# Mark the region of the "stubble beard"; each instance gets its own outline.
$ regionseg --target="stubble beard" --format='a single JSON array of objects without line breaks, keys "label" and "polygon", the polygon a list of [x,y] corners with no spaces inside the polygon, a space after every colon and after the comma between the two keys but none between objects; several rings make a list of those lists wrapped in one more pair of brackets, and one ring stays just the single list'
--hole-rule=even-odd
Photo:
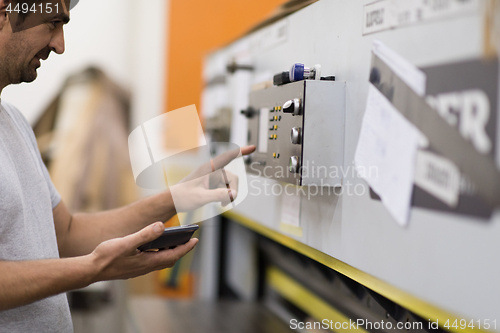
[{"label": "stubble beard", "polygon": [[29,83],[34,81],[37,77],[37,68],[33,63],[33,58],[28,64],[28,65],[20,69],[20,79],[18,83]]},{"label": "stubble beard", "polygon": [[29,50],[24,47],[24,40],[20,38],[7,45],[5,55],[6,55],[2,62],[1,68],[2,72],[7,73],[9,84],[19,84],[25,82],[27,83],[32,82],[37,78],[37,67],[34,58],[30,59],[27,63],[22,61],[23,59],[22,55],[28,54]]}]

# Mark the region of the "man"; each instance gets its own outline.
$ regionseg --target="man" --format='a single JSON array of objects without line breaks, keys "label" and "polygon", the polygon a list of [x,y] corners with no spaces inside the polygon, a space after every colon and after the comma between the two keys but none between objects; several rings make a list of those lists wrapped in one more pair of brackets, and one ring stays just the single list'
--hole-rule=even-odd
[{"label": "man", "polygon": [[[199,240],[193,238],[187,243],[170,250],[155,252],[138,252],[137,247],[158,237],[164,229],[163,223],[154,221],[166,221],[176,214],[170,191],[145,199],[123,208],[95,214],[70,214],[50,180],[48,173],[41,160],[33,133],[27,122],[13,106],[2,101],[0,112],[0,332],[72,332],[72,325],[67,300],[64,292],[86,286],[96,281],[131,278],[157,270],[173,266],[176,261],[194,248]],[[40,60],[46,60],[51,52],[62,54],[65,49],[63,27],[69,20],[68,3],[60,2],[62,10],[35,16],[29,13],[23,17],[7,16],[8,0],[0,0],[0,92],[6,85],[36,80]],[[224,201],[228,194],[226,189],[209,190],[200,183],[200,188],[193,188],[190,203],[193,208],[215,201]],[[248,154],[256,147],[244,147],[241,153]],[[35,4],[45,4],[48,0],[37,0]]]}]

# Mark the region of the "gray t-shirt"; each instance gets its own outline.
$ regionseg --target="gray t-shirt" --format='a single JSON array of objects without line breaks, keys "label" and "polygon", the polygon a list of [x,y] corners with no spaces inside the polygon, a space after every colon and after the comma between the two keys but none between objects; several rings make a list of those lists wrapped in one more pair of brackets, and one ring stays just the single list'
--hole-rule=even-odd
[{"label": "gray t-shirt", "polygon": [[[20,261],[59,258],[52,209],[58,205],[61,199],[51,181],[47,170],[41,159],[34,134],[26,120],[16,108],[2,101],[0,111],[0,261]],[[0,312],[0,332],[73,332],[72,323],[66,294],[60,294],[28,305]]]}]

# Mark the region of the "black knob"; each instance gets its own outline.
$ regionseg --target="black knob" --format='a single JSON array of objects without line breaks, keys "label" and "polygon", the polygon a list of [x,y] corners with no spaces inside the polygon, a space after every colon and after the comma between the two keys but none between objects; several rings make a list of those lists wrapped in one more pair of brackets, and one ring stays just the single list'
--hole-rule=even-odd
[{"label": "black knob", "polygon": [[282,109],[284,113],[290,113],[293,115],[300,115],[301,113],[301,104],[299,99],[297,98],[294,99],[286,102],[285,103]]},{"label": "black knob", "polygon": [[244,163],[247,165],[250,165],[252,162],[252,157],[248,155],[244,155],[246,156],[243,156]]},{"label": "black knob", "polygon": [[374,67],[371,70],[369,80],[369,82],[375,85],[379,84],[381,79],[381,74],[378,68]]},{"label": "black knob", "polygon": [[288,71],[280,73],[279,73],[273,76],[273,84],[277,86],[278,86],[290,83],[291,81],[290,82],[289,72]]},{"label": "black knob", "polygon": [[226,67],[227,72],[233,74],[237,71],[240,70],[253,71],[255,67],[249,64],[239,64],[233,59]]},{"label": "black knob", "polygon": [[246,116],[247,118],[251,118],[255,116],[257,112],[256,110],[251,107],[246,108],[248,109],[242,110],[241,109],[241,114]]}]

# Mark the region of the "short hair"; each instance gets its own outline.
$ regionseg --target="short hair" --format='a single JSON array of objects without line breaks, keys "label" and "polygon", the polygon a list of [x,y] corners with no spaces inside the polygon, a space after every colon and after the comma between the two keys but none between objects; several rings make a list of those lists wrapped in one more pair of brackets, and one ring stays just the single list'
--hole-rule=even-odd
[{"label": "short hair", "polygon": [[[31,9],[33,5],[37,6],[36,5],[41,3],[46,0],[13,0],[11,1],[12,5],[12,9],[13,9],[18,5],[22,7],[24,5],[23,4],[27,3],[28,5],[28,9]],[[33,12],[29,10],[25,13],[24,14],[22,10],[17,14],[17,18],[15,23],[17,27],[18,26],[22,25],[26,20],[27,17],[34,14]]]},{"label": "short hair", "polygon": [[[70,4],[70,0],[7,0],[11,5],[10,17],[11,19],[13,31],[15,32],[30,28],[43,22],[41,19],[38,23],[37,19],[33,21],[33,25],[28,25],[24,26],[25,21],[26,23],[27,18],[33,15],[41,15],[38,5],[44,3],[50,3],[59,4],[60,11],[62,8],[62,2],[65,2],[68,9]],[[21,10],[17,11],[13,11],[18,5]],[[23,6],[29,9],[23,13]],[[30,10],[34,7],[35,11]],[[43,5],[41,10],[44,10]]]}]

